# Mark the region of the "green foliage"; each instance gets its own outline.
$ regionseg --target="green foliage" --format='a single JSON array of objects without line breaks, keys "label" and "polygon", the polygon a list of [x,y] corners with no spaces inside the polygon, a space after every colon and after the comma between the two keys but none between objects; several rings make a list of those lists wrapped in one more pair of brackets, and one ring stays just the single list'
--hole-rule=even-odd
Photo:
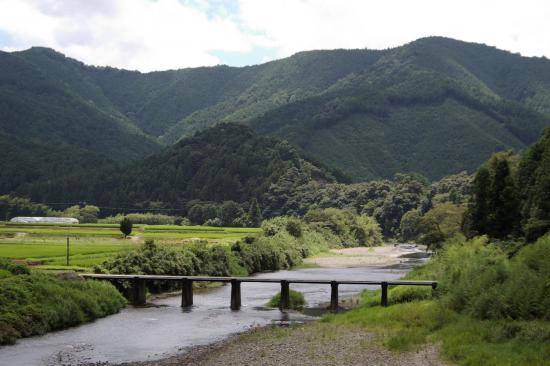
[{"label": "green foliage", "polygon": [[434,250],[440,249],[444,241],[460,233],[464,214],[466,209],[465,205],[457,205],[450,203],[446,203],[437,205],[428,211],[425,215],[421,217],[418,223],[417,230],[419,234],[418,240],[423,244],[427,245],[429,249]]},{"label": "green foliage", "polygon": [[457,236],[448,241],[432,260],[407,274],[404,279],[415,280],[435,279],[440,283],[434,292],[429,288],[398,286],[389,289],[389,302],[391,306],[387,308],[380,307],[380,291],[368,291],[363,297],[363,307],[341,315],[325,317],[323,322],[364,326],[379,335],[386,346],[396,350],[413,350],[427,342],[440,342],[442,351],[449,360],[460,365],[545,365],[550,354],[547,343],[550,339],[550,290],[548,286],[550,275],[550,236],[541,237],[535,244],[523,245],[513,257],[509,258],[500,246],[488,242],[487,237],[478,237],[470,240]]},{"label": "green foliage", "polygon": [[0,219],[7,221],[12,218],[18,216],[50,216],[55,215],[55,211],[54,211],[46,205],[33,203],[29,199],[16,197],[5,195],[0,195]]},{"label": "green foliage", "polygon": [[261,214],[260,206],[257,199],[254,197],[252,199],[249,207],[248,216],[250,218],[251,224],[254,227],[259,227],[263,219],[262,212]]},{"label": "green foliage", "polygon": [[167,215],[163,214],[149,213],[129,213],[127,214],[118,214],[114,216],[111,216],[100,219],[99,222],[109,224],[116,224],[120,223],[122,219],[126,217],[134,224],[161,225],[187,225],[190,223],[185,221],[187,219],[180,217]]},{"label": "green foliage", "polygon": [[527,150],[518,161],[518,157],[510,154],[499,153],[494,155],[478,172],[474,180],[472,197],[464,221],[464,231],[471,236],[478,234],[487,234],[494,238],[518,237],[522,232],[528,242],[532,242],[546,233],[550,230],[550,171],[550,129],[547,128],[537,143]]},{"label": "green foliage", "polygon": [[[108,159],[119,160],[140,158],[159,150],[159,144],[152,138],[146,136],[121,113],[113,109],[97,87],[88,82],[86,66],[51,50],[40,48],[34,48],[22,53],[0,53],[0,93],[2,102],[0,106],[0,140],[1,150],[9,153],[0,157],[0,186],[10,188],[1,192],[8,192],[27,182],[48,178],[55,178],[59,173],[70,174],[76,171],[81,172],[96,164],[111,164]],[[8,173],[17,173],[10,177]],[[19,167],[18,171],[13,168]]]},{"label": "green foliage", "polygon": [[394,351],[415,351],[429,341],[440,345],[443,356],[454,364],[468,366],[515,366],[546,365],[550,354],[547,343],[550,338],[550,328],[547,322],[535,320],[527,321],[509,320],[479,320],[450,310],[435,301],[414,301],[416,302],[399,304],[385,308],[381,307],[365,307],[341,314],[326,316],[322,319],[322,323],[334,324],[354,327],[361,326],[376,334],[385,346]]},{"label": "green foliage", "polygon": [[537,143],[527,150],[522,159],[519,168],[518,176],[521,198],[522,196],[522,213],[525,233],[528,240],[533,241],[550,230],[550,128],[547,128]]},{"label": "green foliage", "polygon": [[83,207],[78,206],[80,205],[76,205],[68,208],[63,211],[62,215],[68,217],[77,218],[80,223],[98,223],[98,215],[100,211],[97,206],[90,205],[86,205]]},{"label": "green foliage", "polygon": [[124,235],[126,237],[132,233],[133,224],[131,220],[129,218],[125,217],[120,221],[120,230]]},{"label": "green foliage", "polygon": [[188,217],[192,223],[201,224],[209,219],[220,218],[223,225],[233,225],[247,223],[248,218],[241,206],[248,208],[248,202],[256,197],[262,197],[269,187],[288,171],[295,169],[312,179],[335,180],[332,176],[324,170],[304,160],[295,149],[285,142],[274,138],[260,136],[247,127],[235,124],[221,124],[182,140],[164,151],[124,167],[98,169],[82,174],[72,175],[28,185],[20,190],[38,201],[61,201],[65,202],[86,200],[102,206],[127,207],[128,203],[145,208],[160,202],[167,208],[189,207]]},{"label": "green foliage", "polygon": [[413,209],[408,211],[402,216],[399,229],[401,238],[405,241],[411,241],[416,239],[419,233],[422,216],[421,212],[417,209]]},{"label": "green foliage", "polygon": [[[289,303],[288,305],[290,309],[297,310],[302,310],[306,303],[304,296],[301,292],[290,289],[289,292]],[[281,298],[280,292],[273,296],[270,300],[267,305],[275,308],[280,306]]]},{"label": "green foliage", "polygon": [[[242,275],[290,268],[301,263],[304,258],[327,250],[332,247],[338,247],[344,243],[348,245],[378,245],[382,242],[378,226],[371,218],[344,213],[350,222],[340,223],[341,233],[335,234],[315,224],[310,224],[298,218],[290,217],[278,217],[263,221],[261,236],[248,236],[229,247],[209,244],[205,242],[179,247],[156,245],[153,241],[149,241],[141,248],[119,254],[114,258],[105,262],[95,270],[102,272],[134,274],[193,275],[228,276],[233,275]],[[149,290],[156,291],[169,289],[169,285],[160,285],[152,284]],[[354,236],[359,229],[363,230],[364,237],[358,238]],[[355,242],[346,241],[350,236]]]},{"label": "green foliage", "polygon": [[[127,161],[141,158],[159,150],[158,137],[168,144],[218,123],[243,122],[263,134],[276,135],[299,147],[304,154],[332,169],[337,169],[357,181],[392,177],[396,172],[419,172],[431,180],[463,170],[473,171],[495,151],[524,148],[533,141],[547,123],[550,110],[550,62],[541,58],[524,58],[489,47],[431,36],[390,50],[344,50],[304,52],[275,62],[243,68],[219,67],[175,70],[145,74],[117,69],[90,67],[49,49],[35,48],[26,51],[0,54],[1,115],[0,134],[0,192],[15,192],[41,202],[89,202],[102,206],[147,205],[150,200],[161,201],[181,208],[194,199],[219,202],[233,200],[248,210],[251,199],[256,196],[265,212],[264,192],[291,168],[301,170],[308,168],[290,158],[284,142],[279,155],[270,142],[258,140],[250,145],[246,133],[240,140],[232,135],[230,144],[218,146],[213,136],[194,140],[195,146],[174,147],[139,164],[128,166]],[[460,190],[453,190],[446,199],[460,204]],[[263,145],[271,147],[266,157],[256,151]],[[381,224],[387,222],[397,228],[399,221],[384,218]],[[266,215],[296,214],[288,210]],[[215,129],[212,134],[227,133],[226,129]],[[386,236],[398,233],[384,230]],[[278,164],[279,156],[287,164]],[[249,177],[258,171],[258,178]]]},{"label": "green foliage", "polygon": [[92,281],[58,280],[52,276],[37,274],[21,274],[0,279],[0,344],[7,344],[14,343],[17,338],[42,334],[48,331],[69,327],[117,312],[125,305],[125,300],[110,283]]},{"label": "green foliage", "polygon": [[456,237],[448,241],[441,252],[425,266],[410,273],[407,277],[412,279],[427,278],[437,279],[439,283],[437,291],[443,305],[457,311],[481,319],[550,319],[550,290],[547,285],[547,281],[550,276],[550,236],[539,239],[535,244],[524,246],[511,260],[498,245],[488,243],[486,236],[467,241],[460,237]]},{"label": "green foliage", "polygon": [[513,235],[517,235],[520,229],[520,223],[521,219],[520,210],[519,191],[516,180],[516,174],[517,156],[507,153],[498,153],[493,156],[477,173],[473,183],[473,193],[465,219],[464,228],[468,235],[487,234],[494,238],[506,238]]},{"label": "green foliage", "polygon": [[21,264],[14,263],[13,261],[7,258],[1,258],[0,256],[0,269],[5,270],[14,275],[30,274],[30,271],[28,267]]}]

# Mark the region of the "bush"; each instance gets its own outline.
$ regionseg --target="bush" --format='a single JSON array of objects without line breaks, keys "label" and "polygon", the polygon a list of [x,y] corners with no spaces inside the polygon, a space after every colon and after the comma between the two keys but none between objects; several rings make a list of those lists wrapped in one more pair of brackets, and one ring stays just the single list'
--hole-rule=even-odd
[{"label": "bush", "polygon": [[9,272],[14,275],[26,274],[30,274],[30,271],[28,267],[24,265],[18,264],[7,258],[0,258],[0,269],[5,270]]},{"label": "bush", "polygon": [[[302,310],[306,303],[303,293],[290,289],[289,292],[289,308],[296,310]],[[281,296],[280,292],[271,298],[267,305],[270,307],[279,307],[281,300]]]},{"label": "bush", "polygon": [[488,242],[485,236],[466,241],[463,237],[458,236],[447,241],[443,250],[424,266],[416,269],[406,276],[410,279],[436,279],[440,282],[436,292],[444,305],[456,311],[481,319],[550,319],[550,288],[547,283],[550,276],[550,236],[542,237],[535,244],[524,246],[511,260],[499,246]]},{"label": "bush", "polygon": [[125,300],[115,288],[110,283],[95,281],[61,281],[50,275],[36,274],[24,274],[0,279],[0,344],[7,344],[14,343],[17,338],[42,334],[48,331],[64,328],[75,325],[117,312],[126,304]]},{"label": "bush", "polygon": [[160,225],[170,225],[174,224],[179,225],[185,225],[190,224],[186,218],[178,216],[173,216],[161,214],[149,213],[130,213],[125,215],[121,214],[114,216],[107,217],[99,220],[101,223],[114,224],[118,224],[122,219],[127,218],[131,220],[135,224]]}]

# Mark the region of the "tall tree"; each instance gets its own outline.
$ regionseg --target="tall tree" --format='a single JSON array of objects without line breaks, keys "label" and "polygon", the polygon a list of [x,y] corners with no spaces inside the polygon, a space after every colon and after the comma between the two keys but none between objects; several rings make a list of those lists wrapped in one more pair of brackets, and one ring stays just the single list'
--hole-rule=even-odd
[{"label": "tall tree", "polygon": [[256,198],[252,198],[250,205],[248,214],[253,226],[258,227],[261,223],[262,219],[263,219],[259,204]]}]

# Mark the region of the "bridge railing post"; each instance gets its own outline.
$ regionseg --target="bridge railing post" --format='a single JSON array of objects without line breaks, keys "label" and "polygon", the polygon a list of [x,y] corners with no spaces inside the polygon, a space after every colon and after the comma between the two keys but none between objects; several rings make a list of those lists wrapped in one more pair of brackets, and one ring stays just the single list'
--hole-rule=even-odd
[{"label": "bridge railing post", "polygon": [[184,307],[189,307],[193,305],[193,281],[188,279],[183,279],[181,282],[182,293],[182,297],[181,306]]},{"label": "bridge railing post", "polygon": [[382,282],[381,283],[381,306],[386,307],[388,306],[388,283],[384,281]]},{"label": "bridge railing post", "polygon": [[338,310],[338,282],[336,281],[331,281],[331,303],[330,308],[332,312],[337,312]]},{"label": "bridge railing post", "polygon": [[147,304],[146,303],[146,281],[138,277],[136,277],[132,279],[132,304],[138,306]]},{"label": "bridge railing post", "polygon": [[290,295],[289,282],[286,280],[281,280],[280,282],[281,286],[280,301],[279,306],[280,310],[288,309],[289,307]]},{"label": "bridge railing post", "polygon": [[233,311],[240,310],[241,304],[241,281],[240,281],[236,279],[231,279],[231,300],[230,307]]}]

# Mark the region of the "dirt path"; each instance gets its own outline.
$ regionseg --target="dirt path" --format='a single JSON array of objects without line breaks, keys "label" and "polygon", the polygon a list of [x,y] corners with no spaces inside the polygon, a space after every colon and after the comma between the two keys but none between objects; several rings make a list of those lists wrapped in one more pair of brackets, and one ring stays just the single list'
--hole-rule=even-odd
[{"label": "dirt path", "polygon": [[193,365],[198,366],[231,365],[268,366],[291,365],[308,366],[327,365],[364,365],[425,366],[448,365],[440,360],[436,347],[432,346],[425,347],[415,352],[392,352],[377,343],[373,336],[364,329],[351,326],[340,326],[316,322],[297,327],[287,328],[261,328],[210,346],[198,347],[183,355],[160,361],[128,364],[126,366],[160,366]]},{"label": "dirt path", "polygon": [[370,265],[378,265],[382,266],[396,264],[403,260],[398,257],[408,252],[399,247],[392,245],[386,245],[378,247],[363,247],[339,249],[334,249],[323,255],[305,259],[304,263],[314,264],[321,267],[332,268],[339,268],[358,267]]}]

